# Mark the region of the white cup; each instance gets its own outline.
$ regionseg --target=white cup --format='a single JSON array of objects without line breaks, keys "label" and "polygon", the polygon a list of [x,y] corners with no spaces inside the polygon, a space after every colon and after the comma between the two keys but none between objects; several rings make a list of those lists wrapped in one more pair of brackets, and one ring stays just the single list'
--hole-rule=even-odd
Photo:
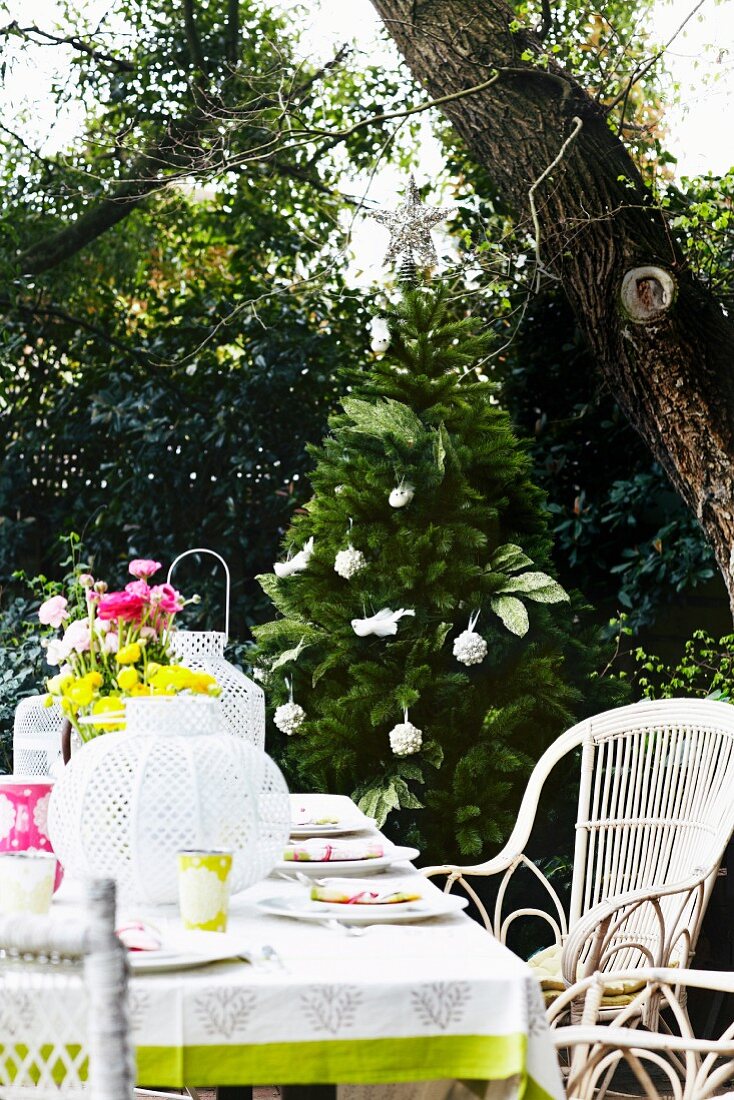
[{"label": "white cup", "polygon": [[57,862],[56,857],[52,853],[19,851],[21,852],[0,852],[0,914],[6,915],[24,913],[44,914],[48,912],[52,901]]}]

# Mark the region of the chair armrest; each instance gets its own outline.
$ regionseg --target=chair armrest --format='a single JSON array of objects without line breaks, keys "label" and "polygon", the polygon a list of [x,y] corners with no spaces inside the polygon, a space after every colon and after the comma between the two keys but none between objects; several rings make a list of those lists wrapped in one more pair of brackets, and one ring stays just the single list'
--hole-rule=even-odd
[{"label": "chair armrest", "polygon": [[[687,879],[658,887],[642,888],[608,898],[590,910],[571,928],[563,950],[561,962],[563,979],[570,986],[580,977],[598,970],[616,969],[609,962],[621,952],[635,947],[648,958],[647,966],[662,967],[670,964],[674,951],[682,937],[687,938],[689,950],[691,945],[690,926],[695,928],[703,906],[705,884],[712,871],[701,869]],[[653,927],[657,926],[656,947],[638,941],[639,911],[646,907],[650,909],[647,919]],[[680,900],[667,922],[661,904],[662,899],[676,897]],[[687,919],[685,927],[679,927],[682,915],[690,905],[696,919]],[[688,961],[688,953],[682,963]]]},{"label": "chair armrest", "polygon": [[455,881],[467,875],[475,875],[487,877],[504,872],[515,863],[522,856],[522,852],[505,847],[501,852],[490,860],[482,864],[473,866],[464,866],[452,864],[438,865],[421,868],[421,873],[427,877],[432,877],[444,875]]}]

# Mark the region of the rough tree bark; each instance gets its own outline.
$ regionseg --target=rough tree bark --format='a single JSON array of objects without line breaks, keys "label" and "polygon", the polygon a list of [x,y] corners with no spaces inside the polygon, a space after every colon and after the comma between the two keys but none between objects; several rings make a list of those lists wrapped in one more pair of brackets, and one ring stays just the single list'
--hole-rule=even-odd
[{"label": "rough tree bark", "polygon": [[604,110],[571,75],[553,62],[548,69],[520,58],[528,50],[536,59],[544,52],[540,41],[530,30],[510,31],[516,12],[503,0],[371,0],[415,76],[434,98],[479,84],[496,70],[501,75],[488,89],[444,105],[443,110],[504,199],[535,228],[542,268],[559,279],[613,394],[700,523],[713,548],[734,609],[734,382],[732,371],[734,328],[719,304],[692,275],[623,143],[610,131]]}]

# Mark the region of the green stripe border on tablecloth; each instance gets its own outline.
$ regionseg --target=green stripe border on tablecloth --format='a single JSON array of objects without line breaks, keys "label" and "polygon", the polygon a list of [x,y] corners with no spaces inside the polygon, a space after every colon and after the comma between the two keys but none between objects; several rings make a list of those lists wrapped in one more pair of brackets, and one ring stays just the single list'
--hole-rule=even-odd
[{"label": "green stripe border on tablecloth", "polygon": [[451,1078],[483,1080],[502,1079],[517,1074],[526,1079],[525,1100],[550,1100],[548,1094],[532,1079],[525,1076],[527,1036],[518,1033],[501,1036],[472,1035],[363,1039],[261,1044],[196,1045],[183,1048],[141,1046],[137,1048],[138,1084],[175,1087],[250,1084],[375,1084]]}]

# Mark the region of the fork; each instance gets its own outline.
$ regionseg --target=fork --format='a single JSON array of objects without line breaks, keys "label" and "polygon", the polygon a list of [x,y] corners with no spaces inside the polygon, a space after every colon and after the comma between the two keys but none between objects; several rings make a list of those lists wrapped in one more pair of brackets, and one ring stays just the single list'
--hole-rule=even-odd
[{"label": "fork", "polygon": [[308,876],[299,871],[289,872],[277,871],[278,877],[288,882],[301,884],[310,887],[314,885],[325,885],[328,879],[319,878]]},{"label": "fork", "polygon": [[343,923],[334,918],[331,919],[321,920],[316,923],[332,931],[353,937],[360,937],[366,934],[369,929],[376,926],[373,925],[359,926]]}]

